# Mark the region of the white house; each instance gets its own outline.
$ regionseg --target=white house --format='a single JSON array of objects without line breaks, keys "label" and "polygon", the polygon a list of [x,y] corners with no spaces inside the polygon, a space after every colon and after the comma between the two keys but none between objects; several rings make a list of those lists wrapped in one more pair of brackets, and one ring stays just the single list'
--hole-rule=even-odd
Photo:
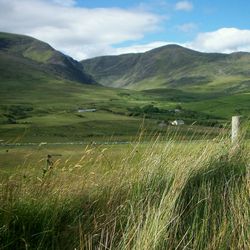
[{"label": "white house", "polygon": [[184,125],[184,121],[182,120],[174,120],[176,121],[172,121],[171,124],[176,126],[180,125]]},{"label": "white house", "polygon": [[78,109],[78,113],[89,112],[96,112],[96,109]]}]

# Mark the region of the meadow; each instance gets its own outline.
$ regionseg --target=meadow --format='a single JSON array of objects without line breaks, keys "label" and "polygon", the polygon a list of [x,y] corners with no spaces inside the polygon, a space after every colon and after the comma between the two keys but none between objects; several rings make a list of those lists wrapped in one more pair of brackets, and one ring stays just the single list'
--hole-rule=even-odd
[{"label": "meadow", "polygon": [[[207,134],[200,140],[179,140],[178,132],[164,140],[158,136],[152,136],[150,141],[145,142],[142,134],[128,144],[114,144],[108,145],[93,143],[85,145],[60,145],[44,144],[23,147],[5,146],[0,149],[1,160],[0,213],[0,249],[140,249],[250,249],[250,212],[249,153],[249,144],[243,141],[239,146],[231,144],[228,136],[220,135],[211,140]],[[54,162],[53,167],[43,175],[47,154],[51,154]]]},{"label": "meadow", "polygon": [[[227,55],[197,53],[178,46],[163,47],[141,55],[137,65],[131,58],[138,55],[124,55],[111,68],[108,57],[107,66],[110,73],[98,67],[108,87],[101,86],[102,81],[93,82],[77,62],[40,41],[17,35],[1,33],[0,38],[0,181],[0,249],[80,249],[154,250],[170,249],[250,249],[250,215],[249,142],[245,139],[234,145],[230,142],[228,126],[232,115],[243,115],[246,123],[249,117],[249,55],[244,53]],[[176,119],[184,120],[185,126],[175,126],[169,124]],[[78,112],[85,109],[92,109],[96,112]],[[129,89],[110,88],[124,87]]]}]

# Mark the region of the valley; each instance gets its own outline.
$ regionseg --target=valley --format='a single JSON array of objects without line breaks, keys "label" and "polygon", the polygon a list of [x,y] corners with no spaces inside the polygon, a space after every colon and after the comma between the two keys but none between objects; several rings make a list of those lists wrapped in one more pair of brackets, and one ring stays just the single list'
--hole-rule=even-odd
[{"label": "valley", "polygon": [[[232,115],[239,114],[248,119],[250,113],[249,94],[249,73],[250,57],[248,53],[236,53],[230,55],[220,54],[206,54],[189,50],[179,46],[171,45],[160,48],[141,54],[135,54],[89,59],[80,63],[54,49],[47,44],[29,37],[5,33],[0,33],[0,40],[0,139],[5,142],[16,142],[92,141],[96,140],[105,141],[111,137],[115,140],[122,141],[128,141],[139,133],[142,127],[149,134],[164,133],[168,130],[177,130],[168,124],[173,120],[180,119],[184,120],[185,124],[181,130],[187,130],[192,123],[198,129],[209,130],[213,127],[220,128],[227,126]],[[96,109],[96,112],[86,113],[79,113],[78,109]],[[175,108],[180,111],[174,113]]]}]

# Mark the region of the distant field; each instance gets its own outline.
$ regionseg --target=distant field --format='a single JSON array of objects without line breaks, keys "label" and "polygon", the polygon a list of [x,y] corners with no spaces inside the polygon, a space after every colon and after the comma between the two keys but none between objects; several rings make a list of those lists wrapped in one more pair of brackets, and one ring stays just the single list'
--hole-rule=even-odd
[{"label": "distant field", "polygon": [[[194,124],[204,126],[204,130],[210,130],[209,126],[219,126],[226,124],[230,111],[227,116],[213,111],[206,114],[207,109],[202,109],[199,103],[202,99],[202,95],[198,94],[190,94],[175,90],[156,90],[141,92],[84,85],[71,82],[47,79],[39,80],[39,86],[34,85],[32,79],[25,79],[20,78],[20,82],[6,81],[1,91],[0,96],[1,100],[0,107],[0,140],[7,142],[34,142],[81,141],[104,140],[113,136],[115,140],[129,140],[137,135],[142,126],[149,134],[156,133],[161,133],[172,128],[166,128],[162,129],[159,125],[163,120],[167,126],[171,120],[182,119],[188,124]],[[17,89],[24,84],[31,87],[24,91],[20,90],[13,95],[8,89],[13,88]],[[96,112],[83,113],[79,113],[77,109],[92,109],[96,109]],[[211,94],[204,94],[203,96],[208,102],[212,103]],[[170,111],[180,107],[182,108],[181,114]],[[196,105],[196,100],[199,105]]]}]

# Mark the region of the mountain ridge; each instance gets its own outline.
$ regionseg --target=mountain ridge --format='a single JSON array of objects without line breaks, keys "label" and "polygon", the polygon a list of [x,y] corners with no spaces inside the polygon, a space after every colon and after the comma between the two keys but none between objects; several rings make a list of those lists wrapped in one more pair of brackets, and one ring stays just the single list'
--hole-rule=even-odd
[{"label": "mountain ridge", "polygon": [[[181,88],[185,85],[209,84],[220,79],[224,76],[230,77],[235,76],[250,77],[249,71],[250,67],[250,53],[246,52],[235,52],[230,54],[214,53],[205,53],[193,50],[177,45],[172,44],[164,46],[142,53],[132,53],[115,56],[105,56],[88,59],[81,61],[86,71],[94,77],[97,81],[106,86],[139,89],[149,89],[167,87],[176,87]],[[245,62],[248,66],[243,70],[240,69]]]}]

